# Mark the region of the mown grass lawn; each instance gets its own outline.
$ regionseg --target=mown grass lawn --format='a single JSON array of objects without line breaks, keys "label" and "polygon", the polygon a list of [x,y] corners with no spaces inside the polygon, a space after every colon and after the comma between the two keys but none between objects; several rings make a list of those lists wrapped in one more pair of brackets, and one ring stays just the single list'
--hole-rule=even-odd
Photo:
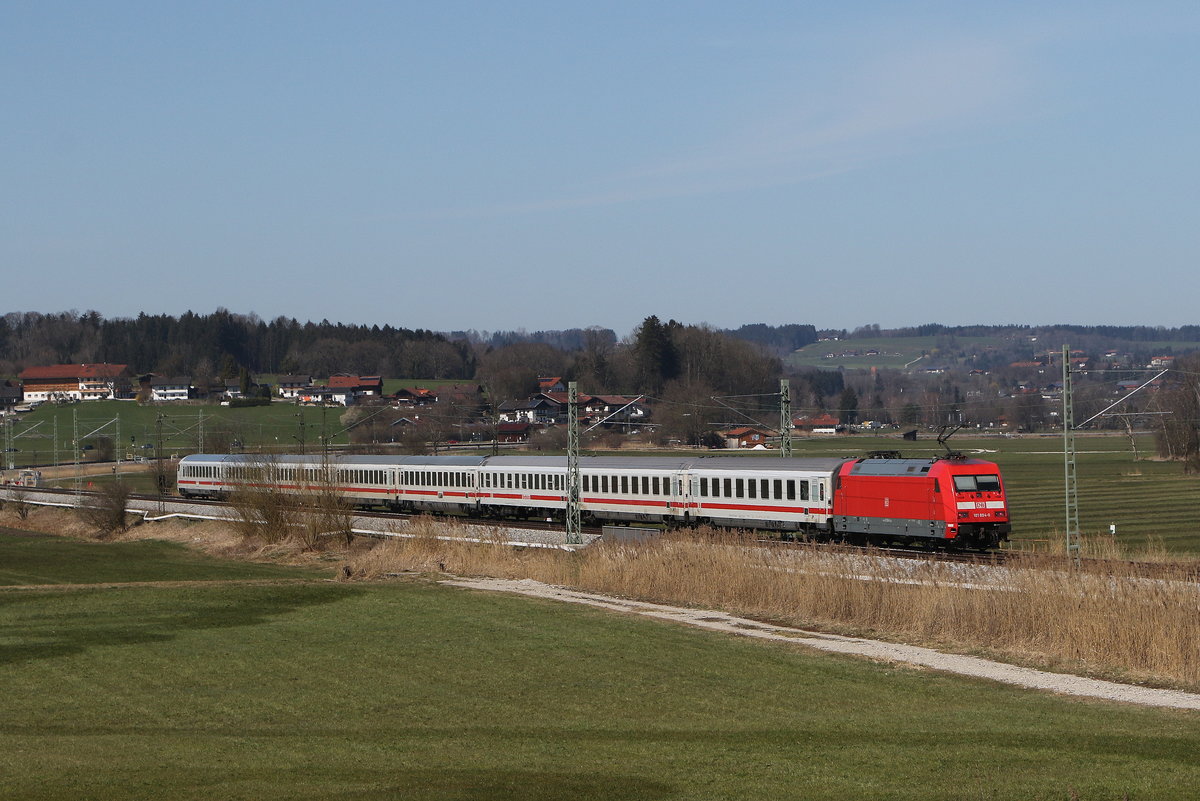
[{"label": "mown grass lawn", "polygon": [[[159,565],[164,582],[73,591],[59,588],[0,590],[0,683],[6,708],[0,719],[0,773],[5,799],[104,798],[706,799],[710,798],[1045,799],[1192,798],[1200,780],[1200,717],[1194,714],[1070,700],[955,677],[880,665],[523,598],[499,597],[416,582],[341,584],[313,578],[311,571],[277,569],[269,578],[309,579],[283,583],[245,574],[246,565],[228,565],[148,544],[121,553],[130,580],[143,581]],[[10,584],[32,584],[57,575],[77,582],[79,562],[45,538],[25,538],[23,557],[5,575]],[[0,564],[9,565],[15,538],[0,538]],[[98,581],[121,580],[118,568],[97,568]],[[190,570],[200,570],[203,582],[179,584]]]}]

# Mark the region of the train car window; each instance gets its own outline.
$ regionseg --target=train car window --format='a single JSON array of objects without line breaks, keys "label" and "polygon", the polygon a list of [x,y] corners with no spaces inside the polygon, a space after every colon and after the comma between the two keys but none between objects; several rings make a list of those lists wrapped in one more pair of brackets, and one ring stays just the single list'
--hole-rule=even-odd
[{"label": "train car window", "polygon": [[641,479],[642,490],[641,494],[646,495],[650,495],[650,480],[649,476],[643,476]]},{"label": "train car window", "polygon": [[634,476],[631,480],[631,487],[630,487],[632,494],[636,495],[639,494],[640,486],[641,482],[639,476]]},{"label": "train car window", "polygon": [[609,478],[606,474],[601,477],[601,493],[608,493],[609,489]]},{"label": "train car window", "polygon": [[976,491],[977,487],[976,482],[976,477],[972,475],[959,475],[954,477],[954,481],[955,489],[960,492],[965,492]]},{"label": "train car window", "polygon": [[735,480],[735,497],[740,498],[744,497],[744,480],[739,478]]},{"label": "train car window", "polygon": [[774,482],[774,488],[773,497],[778,500],[783,500],[783,481],[777,478]]},{"label": "train car window", "polygon": [[810,485],[808,481],[800,481],[800,499],[806,501],[810,499]]},{"label": "train car window", "polygon": [[654,476],[651,480],[652,493],[650,494],[656,495],[660,495],[660,480],[658,476]]},{"label": "train car window", "polygon": [[1000,492],[1001,487],[998,475],[976,475],[978,490],[985,491]]},{"label": "train car window", "polygon": [[628,476],[620,476],[620,492],[623,494],[629,494],[629,487]]},{"label": "train car window", "polygon": [[795,480],[790,479],[786,481],[786,500],[796,500],[796,493]]},{"label": "train car window", "polygon": [[826,489],[824,482],[819,482],[819,491],[820,501],[825,501],[826,497],[825,489]]},{"label": "train car window", "polygon": [[700,492],[701,497],[708,497],[708,477],[701,477],[699,482],[699,486]]},{"label": "train car window", "polygon": [[770,498],[769,480],[765,479],[760,480],[761,490],[760,496],[765,499]]},{"label": "train car window", "polygon": [[750,478],[747,482],[748,498],[756,498],[757,482]]}]

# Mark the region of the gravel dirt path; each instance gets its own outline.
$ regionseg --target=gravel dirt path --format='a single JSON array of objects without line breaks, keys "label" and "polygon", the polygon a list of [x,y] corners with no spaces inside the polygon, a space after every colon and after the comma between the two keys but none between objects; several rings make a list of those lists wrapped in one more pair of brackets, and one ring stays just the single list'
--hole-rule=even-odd
[{"label": "gravel dirt path", "polygon": [[1136,686],[1016,666],[975,657],[945,653],[921,647],[827,634],[774,625],[734,616],[720,611],[683,608],[581,592],[530,580],[476,579],[455,579],[442,582],[449,585],[487,591],[505,592],[586,605],[623,613],[636,614],[730,634],[795,643],[825,651],[862,656],[876,660],[912,665],[1056,693],[1150,706],[1200,710],[1200,694]]}]

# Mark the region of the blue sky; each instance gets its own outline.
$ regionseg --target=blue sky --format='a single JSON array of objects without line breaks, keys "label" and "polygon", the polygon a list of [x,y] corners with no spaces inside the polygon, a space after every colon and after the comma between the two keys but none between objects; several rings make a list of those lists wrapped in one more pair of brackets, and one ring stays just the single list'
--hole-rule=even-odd
[{"label": "blue sky", "polygon": [[1056,323],[1180,325],[1198,323],[1200,228],[1200,4],[1193,2],[809,2],[12,2],[0,2],[0,311],[94,309],[107,316],[215,310],[448,330],[548,329],[602,325],[626,334],[647,314],[722,327],[758,322],[852,328],[862,325]]}]

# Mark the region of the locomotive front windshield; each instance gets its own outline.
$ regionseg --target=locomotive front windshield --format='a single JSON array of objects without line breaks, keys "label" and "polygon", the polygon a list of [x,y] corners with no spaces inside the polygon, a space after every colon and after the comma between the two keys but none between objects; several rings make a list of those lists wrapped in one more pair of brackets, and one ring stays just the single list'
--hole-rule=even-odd
[{"label": "locomotive front windshield", "polygon": [[954,479],[955,489],[959,492],[967,492],[984,491],[999,492],[1001,487],[998,475],[956,475]]}]

